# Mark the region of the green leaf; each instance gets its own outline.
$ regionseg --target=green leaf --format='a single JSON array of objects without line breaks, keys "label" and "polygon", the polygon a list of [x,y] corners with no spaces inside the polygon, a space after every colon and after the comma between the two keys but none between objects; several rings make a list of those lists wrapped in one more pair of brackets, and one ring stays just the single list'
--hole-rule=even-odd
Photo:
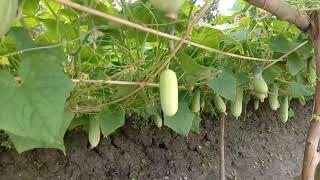
[{"label": "green leaf", "polygon": [[[65,152],[65,149],[63,141],[63,137],[68,126],[70,122],[73,117],[73,115],[69,110],[65,109],[65,110],[62,114],[63,117],[52,118],[52,120],[57,120],[61,121],[61,120],[65,120],[64,123],[62,121],[61,125],[60,130],[59,127],[52,127],[52,129],[58,129],[54,132],[55,130],[48,131],[47,134],[43,134],[46,133],[43,129],[40,134],[39,128],[35,129],[35,130],[39,132],[38,135],[42,136],[47,137],[51,132],[52,134],[57,133],[58,137],[52,137],[44,139],[28,137],[24,135],[22,136],[8,132],[7,132],[11,140],[14,144],[16,149],[19,153],[36,148],[57,148]],[[45,130],[51,129],[49,128],[45,128]],[[56,138],[58,139],[53,139]]]},{"label": "green leaf", "polygon": [[285,67],[277,64],[275,65],[274,65],[263,71],[263,76],[265,80],[266,81],[270,83],[273,83],[277,77],[278,77],[282,76],[284,71]]},{"label": "green leaf", "polygon": [[314,88],[295,82],[290,82],[289,85],[288,92],[290,96],[294,98],[298,98],[302,96],[309,96],[313,95],[315,91]]},{"label": "green leaf", "polygon": [[184,78],[186,84],[191,86],[195,84],[200,78],[206,76],[211,72],[209,68],[205,68],[205,67],[199,64],[189,56],[185,54],[181,53],[180,52],[179,57],[181,65],[182,68],[185,73],[183,78]]},{"label": "green leaf", "polygon": [[145,112],[149,115],[147,116],[158,115],[162,112],[161,111],[159,105],[153,104],[155,105],[150,105],[146,107]]},{"label": "green leaf", "polygon": [[300,71],[306,67],[307,63],[306,61],[301,60],[297,54],[295,53],[294,53],[288,56],[288,68],[289,72],[293,75],[295,75]]},{"label": "green leaf", "polygon": [[15,40],[16,46],[17,49],[21,50],[29,48],[31,48],[35,47],[35,46],[31,40],[27,33],[26,34],[22,28],[11,28],[10,33],[9,31],[9,36],[13,38]]},{"label": "green leaf", "polygon": [[202,120],[200,116],[196,115],[194,116],[196,117],[194,117],[191,129],[193,132],[199,133],[200,131],[200,126],[201,120]]},{"label": "green leaf", "polygon": [[32,17],[33,16],[36,14],[37,14],[39,7],[38,9],[39,4],[39,0],[33,0],[31,1],[25,1],[23,9],[23,12],[24,14]]},{"label": "green leaf", "polygon": [[276,36],[272,36],[270,40],[270,47],[272,51],[283,53],[286,53],[293,49],[295,45],[286,38],[283,33],[281,33]]},{"label": "green leaf", "polygon": [[187,103],[185,102],[180,102],[178,112],[173,116],[172,117],[164,116],[164,124],[179,134],[184,135],[182,136],[187,136],[189,133],[193,124],[193,119],[194,121],[195,114],[190,111]]},{"label": "green leaf", "polygon": [[216,29],[215,28],[206,26],[207,27],[202,27],[198,29],[197,33],[193,33],[192,35],[192,39],[196,40],[195,41],[207,46],[214,48],[220,48],[220,43],[224,41],[228,43],[231,43],[236,46],[238,50],[242,53],[244,52],[244,50],[242,44],[235,39],[229,35],[220,30]]},{"label": "green leaf", "polygon": [[196,62],[189,56],[185,54],[180,53],[177,55],[179,55],[181,66],[185,72],[185,73],[192,74],[196,74],[194,75],[201,73],[206,70],[207,70],[206,68]]},{"label": "green leaf", "polygon": [[223,70],[222,75],[216,78],[212,79],[208,81],[208,86],[216,93],[220,96],[224,97],[224,98],[232,101],[234,100],[236,95],[237,79],[235,78],[233,73],[229,71]]},{"label": "green leaf", "polygon": [[82,126],[87,126],[89,123],[89,117],[87,116],[79,116],[81,117],[74,118],[69,125],[68,130],[71,130],[77,127]]},{"label": "green leaf", "polygon": [[64,59],[64,54],[62,48],[52,48],[52,49],[32,51],[21,55],[22,61],[21,68],[19,74],[21,79],[20,83],[16,82],[14,78],[7,72],[0,71],[0,104],[2,113],[0,115],[0,128],[7,132],[15,145],[19,153],[34,148],[57,148],[64,151],[63,137],[73,116],[70,111],[65,109],[65,102],[73,88],[73,83],[64,73],[61,63]]},{"label": "green leaf", "polygon": [[250,77],[246,74],[242,73],[238,74],[237,75],[237,86],[240,86],[245,84],[249,82],[250,81]]},{"label": "green leaf", "polygon": [[125,121],[125,113],[124,111],[120,111],[114,112],[109,109],[106,109],[101,112],[100,113],[97,118],[100,119],[100,125],[102,132],[104,135],[106,137],[113,133],[116,130],[124,125]]}]

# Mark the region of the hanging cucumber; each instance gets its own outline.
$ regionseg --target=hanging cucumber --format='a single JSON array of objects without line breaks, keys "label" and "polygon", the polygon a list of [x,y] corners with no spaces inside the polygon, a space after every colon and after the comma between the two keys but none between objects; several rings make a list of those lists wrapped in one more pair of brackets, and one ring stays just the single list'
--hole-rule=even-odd
[{"label": "hanging cucumber", "polygon": [[205,101],[203,96],[201,96],[201,105],[200,106],[202,111],[204,109],[205,105]]},{"label": "hanging cucumber", "polygon": [[285,96],[281,101],[279,112],[279,117],[281,121],[285,123],[286,121],[287,123],[288,117],[289,103],[288,96]]},{"label": "hanging cucumber", "polygon": [[158,10],[168,14],[174,14],[178,13],[185,1],[186,0],[151,0],[151,5]]},{"label": "hanging cucumber", "polygon": [[90,145],[91,145],[91,148],[95,148],[99,143],[100,139],[100,124],[99,119],[95,118],[91,118],[93,119],[90,119],[89,124],[88,136]]},{"label": "hanging cucumber", "polygon": [[192,100],[191,109],[192,112],[197,113],[200,111],[200,107],[201,105],[200,103],[201,93],[199,89],[194,95]]},{"label": "hanging cucumber", "polygon": [[215,94],[214,97],[214,103],[216,107],[219,112],[227,114],[226,113],[226,107],[225,103],[222,98],[218,95]]},{"label": "hanging cucumber", "polygon": [[160,96],[161,106],[163,113],[167,116],[171,116],[175,115],[178,109],[178,83],[177,79],[176,74],[175,72],[169,69],[167,69],[160,74]]},{"label": "hanging cucumber", "polygon": [[238,87],[236,94],[236,98],[235,99],[231,104],[230,110],[232,115],[237,119],[239,118],[242,112],[242,108],[243,94],[243,89],[242,87]]},{"label": "hanging cucumber", "polygon": [[254,110],[258,110],[259,106],[259,100],[255,100],[254,105]]},{"label": "hanging cucumber", "polygon": [[159,128],[161,128],[163,123],[162,120],[162,119],[159,114],[155,115],[153,117],[155,125]]},{"label": "hanging cucumber", "polygon": [[280,107],[280,104],[278,98],[279,85],[278,83],[274,83],[271,89],[271,93],[269,99],[269,104],[271,109],[275,111]]},{"label": "hanging cucumber", "polygon": [[258,99],[262,102],[264,102],[264,99],[268,97],[268,94],[265,94],[255,93],[255,95],[257,98]]},{"label": "hanging cucumber", "polygon": [[260,69],[258,70],[257,71],[254,76],[253,84],[255,93],[260,94],[267,94],[268,92],[268,87],[262,75],[262,70]]},{"label": "hanging cucumber", "polygon": [[0,0],[0,18],[1,16],[0,25],[0,37],[4,35],[8,32],[12,25],[17,15],[18,7],[18,0]]}]

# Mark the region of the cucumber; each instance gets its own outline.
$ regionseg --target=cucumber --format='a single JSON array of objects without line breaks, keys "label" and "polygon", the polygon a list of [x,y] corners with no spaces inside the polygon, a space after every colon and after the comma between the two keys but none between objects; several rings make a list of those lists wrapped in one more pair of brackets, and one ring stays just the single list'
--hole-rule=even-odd
[{"label": "cucumber", "polygon": [[267,96],[268,98],[268,94],[265,94],[255,93],[255,95],[257,98],[258,99],[262,102],[264,102],[264,100]]},{"label": "cucumber", "polygon": [[278,98],[279,85],[278,83],[274,83],[271,89],[271,94],[269,98],[269,104],[271,109],[275,111],[280,107],[280,104]]},{"label": "cucumber", "polygon": [[167,116],[171,116],[175,115],[178,109],[178,83],[177,79],[176,74],[175,72],[169,69],[167,69],[160,74],[160,96],[161,106],[163,113]]},{"label": "cucumber", "polygon": [[201,108],[202,110],[205,106],[205,102],[203,100],[201,103]]},{"label": "cucumber", "polygon": [[287,123],[288,117],[289,103],[288,96],[286,96],[281,100],[279,112],[279,117],[281,121],[285,123],[286,121]]},{"label": "cucumber", "polygon": [[200,110],[201,103],[200,105],[201,92],[198,90],[193,97],[191,107],[191,111],[195,113],[198,113]]},{"label": "cucumber", "polygon": [[255,74],[253,82],[254,87],[254,91],[258,94],[267,94],[268,92],[268,87],[261,73],[256,73],[258,74]]},{"label": "cucumber", "polygon": [[93,119],[90,119],[89,124],[88,136],[90,145],[91,145],[91,148],[95,148],[99,143],[100,139],[100,123],[99,119],[95,118],[91,118]]},{"label": "cucumber", "polygon": [[236,98],[235,99],[231,104],[230,110],[232,115],[237,119],[239,118],[242,112],[242,108],[243,94],[243,89],[242,87],[238,87],[236,94]]},{"label": "cucumber", "polygon": [[254,105],[254,110],[258,110],[259,106],[259,100],[255,100]]},{"label": "cucumber", "polygon": [[151,5],[158,10],[167,13],[177,13],[181,8],[185,1],[186,0],[151,0]]},{"label": "cucumber", "polygon": [[17,15],[18,7],[18,0],[0,0],[0,18],[1,16],[0,25],[0,37],[6,34],[10,29]]},{"label": "cucumber", "polygon": [[225,103],[222,98],[218,95],[214,95],[214,103],[218,111],[222,113],[226,113],[226,107]]},{"label": "cucumber", "polygon": [[153,117],[155,125],[159,128],[161,128],[163,123],[162,120],[162,119],[159,114],[155,115]]}]

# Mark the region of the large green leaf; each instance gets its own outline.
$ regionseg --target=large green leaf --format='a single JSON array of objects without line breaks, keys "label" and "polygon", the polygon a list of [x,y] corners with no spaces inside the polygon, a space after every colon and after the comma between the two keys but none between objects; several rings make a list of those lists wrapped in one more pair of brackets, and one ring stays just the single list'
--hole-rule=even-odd
[{"label": "large green leaf", "polygon": [[208,81],[208,85],[214,92],[220,96],[224,97],[224,98],[232,101],[234,100],[236,95],[237,79],[235,78],[233,73],[229,71],[223,70],[222,75],[216,78],[212,79]]},{"label": "large green leaf", "polygon": [[289,72],[293,75],[295,75],[300,71],[306,67],[307,63],[307,61],[304,61],[301,59],[299,57],[296,53],[292,53],[294,54],[289,55],[288,60],[288,68]]},{"label": "large green leaf", "polygon": [[238,50],[242,53],[244,52],[244,50],[240,42],[239,42],[235,39],[229,35],[220,30],[216,29],[212,27],[206,26],[207,27],[203,27],[199,28],[198,33],[195,33],[195,32],[191,35],[194,37],[192,37],[195,41],[207,46],[215,48],[220,48],[220,43],[222,42],[231,43],[236,46]]},{"label": "large green leaf", "polygon": [[276,79],[277,78],[283,76],[284,71],[285,67],[282,65],[277,64],[275,65],[274,65],[263,71],[263,76],[266,81],[270,83],[273,83]]},{"label": "large green leaf", "polygon": [[270,40],[270,46],[272,51],[283,53],[286,53],[293,49],[295,46],[292,42],[288,40],[283,33],[281,33],[276,36],[272,36]]},{"label": "large green leaf", "polygon": [[125,121],[125,112],[123,111],[116,111],[116,112],[109,110],[111,109],[106,109],[101,112],[100,113],[97,118],[99,118],[100,121],[100,125],[102,132],[104,135],[106,137],[113,133],[116,130],[124,125]]},{"label": "large green leaf", "polygon": [[304,85],[300,83],[294,82],[290,82],[289,85],[288,92],[290,96],[294,98],[298,98],[302,96],[309,96],[313,95],[315,91],[313,90],[315,89],[309,86]]},{"label": "large green leaf", "polygon": [[64,60],[64,54],[61,48],[53,48],[51,49],[34,51],[22,54],[22,64],[19,74],[22,82],[17,82],[9,73],[0,71],[0,104],[1,108],[0,119],[0,129],[6,130],[16,147],[18,152],[22,152],[34,148],[57,148],[64,151],[63,136],[73,116],[70,111],[65,109],[65,102],[70,93],[73,88],[73,83],[63,72],[63,68],[60,63]]},{"label": "large green leaf", "polygon": [[209,73],[210,75],[211,70],[199,64],[189,56],[185,54],[181,53],[179,54],[179,58],[181,65],[181,66],[184,72],[184,79],[186,84],[191,86],[195,84],[201,77],[208,76]]},{"label": "large green leaf", "polygon": [[166,116],[164,116],[164,124],[179,134],[186,136],[188,135],[190,131],[193,124],[193,119],[194,121],[195,114],[190,111],[187,103],[185,102],[180,102],[178,111],[175,115],[170,117]]},{"label": "large green leaf", "polygon": [[[11,140],[14,144],[17,151],[21,153],[22,152],[32,149],[37,148],[57,148],[65,152],[65,150],[63,142],[63,137],[70,122],[73,117],[73,115],[69,110],[65,109],[65,111],[58,114],[63,116],[62,117],[58,116],[56,117],[58,118],[53,118],[50,120],[58,120],[60,124],[61,125],[51,127],[52,129],[56,129],[57,130],[52,130],[48,127],[47,127],[43,130],[39,130],[39,125],[35,125],[38,126],[35,130],[38,131],[38,135],[43,135],[49,137],[47,138],[38,138],[34,138],[26,137],[25,135],[21,136],[8,132],[9,135]],[[53,137],[50,137],[51,135],[48,136],[44,133],[50,134],[51,132]],[[49,129],[49,131],[47,132],[43,131]],[[47,124],[49,123],[44,123]]]}]

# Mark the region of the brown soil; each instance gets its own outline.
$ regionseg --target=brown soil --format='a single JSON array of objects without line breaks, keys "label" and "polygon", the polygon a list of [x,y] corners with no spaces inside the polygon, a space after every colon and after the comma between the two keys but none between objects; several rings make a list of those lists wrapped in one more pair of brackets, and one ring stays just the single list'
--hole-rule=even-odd
[{"label": "brown soil", "polygon": [[[219,166],[218,139],[218,120],[213,117],[208,117],[202,123],[201,134],[193,134],[186,138],[179,136],[167,128],[159,129],[134,128],[130,123],[116,132],[109,138],[104,138],[96,149],[90,150],[87,145],[87,136],[80,130],[75,130],[67,133],[65,139],[67,155],[55,150],[35,150],[18,155],[14,150],[8,150],[0,147],[0,180],[13,180],[72,179],[76,180],[133,179],[170,179],[185,180],[189,179],[206,180],[218,179]],[[259,179],[274,180],[284,180],[291,179],[300,173],[304,146],[304,141],[307,127],[311,114],[311,105],[303,107],[295,104],[293,108],[295,115],[288,123],[284,124],[278,121],[276,113],[270,111],[266,104],[255,113],[251,107],[242,118],[238,120],[231,118],[226,119],[226,171],[228,179],[237,178],[243,180]]]}]

